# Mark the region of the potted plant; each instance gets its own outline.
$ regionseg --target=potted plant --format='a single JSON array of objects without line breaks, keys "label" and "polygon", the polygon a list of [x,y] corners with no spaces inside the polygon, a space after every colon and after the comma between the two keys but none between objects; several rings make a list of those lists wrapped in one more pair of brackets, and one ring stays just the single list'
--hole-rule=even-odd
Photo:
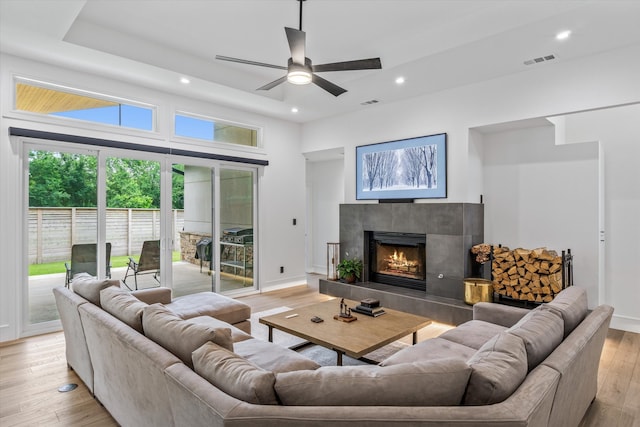
[{"label": "potted plant", "polygon": [[354,283],[356,279],[360,279],[362,270],[362,260],[354,258],[352,259],[347,259],[340,261],[336,268],[340,278],[345,280],[348,283]]}]

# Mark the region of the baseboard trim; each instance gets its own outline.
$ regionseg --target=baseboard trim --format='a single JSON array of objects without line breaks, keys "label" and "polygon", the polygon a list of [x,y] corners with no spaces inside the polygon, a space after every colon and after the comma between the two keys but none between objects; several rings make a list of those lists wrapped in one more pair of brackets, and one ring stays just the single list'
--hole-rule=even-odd
[{"label": "baseboard trim", "polygon": [[636,333],[640,333],[640,319],[633,317],[614,314],[611,321],[610,328],[615,329]]}]

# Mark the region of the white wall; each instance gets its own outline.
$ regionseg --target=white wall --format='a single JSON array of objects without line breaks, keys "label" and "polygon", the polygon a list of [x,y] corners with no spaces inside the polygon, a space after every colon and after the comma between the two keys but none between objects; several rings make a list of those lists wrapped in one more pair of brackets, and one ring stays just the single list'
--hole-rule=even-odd
[{"label": "white wall", "polygon": [[[182,149],[269,160],[270,164],[263,169],[260,185],[259,216],[260,225],[261,258],[259,270],[260,287],[264,289],[294,284],[305,283],[305,247],[304,226],[305,204],[305,160],[300,151],[301,125],[145,88],[63,68],[2,54],[0,60],[0,194],[3,201],[0,205],[0,233],[3,243],[0,247],[0,342],[18,338],[21,334],[21,296],[23,285],[27,280],[23,271],[22,256],[26,246],[25,224],[21,209],[25,194],[22,190],[21,146],[7,135],[10,126],[100,138],[120,140],[142,144],[178,147]],[[61,125],[54,121],[44,122],[27,114],[12,113],[14,74],[129,99],[158,105],[158,131],[153,134],[86,124]],[[177,109],[259,127],[263,130],[264,147],[260,149],[241,147],[227,148],[210,144],[172,139],[173,111]],[[292,218],[297,218],[297,226],[292,226]],[[285,266],[284,273],[280,274],[280,266]]]},{"label": "white wall", "polygon": [[605,187],[604,194],[604,203],[605,287],[604,301],[614,306],[616,310],[613,325],[618,328],[640,332],[640,292],[638,288],[638,263],[640,258],[640,105],[636,105],[593,111],[565,116],[566,139],[568,143],[595,140],[599,141],[604,153]]},{"label": "white wall", "polygon": [[339,227],[335,226],[339,223],[339,205],[344,203],[344,162],[341,158],[337,160],[313,161],[307,161],[307,189],[308,195],[314,195],[310,199],[308,219],[309,223],[307,271],[322,274],[327,274],[327,242],[339,242]]},{"label": "white wall", "polygon": [[598,269],[599,221],[598,212],[599,147],[597,142],[566,145],[555,145],[554,126],[540,127],[494,133],[484,135],[482,144],[484,163],[483,174],[485,213],[485,241],[513,248],[520,247],[530,249],[545,247],[560,254],[562,250],[571,249],[574,257],[574,283],[587,289],[590,307],[598,305]]},{"label": "white wall", "polygon": [[[482,151],[468,145],[478,136],[472,130],[477,127],[535,118],[540,118],[640,102],[640,45],[625,48],[571,61],[532,67],[520,73],[489,81],[418,97],[401,102],[363,107],[360,111],[305,124],[303,130],[303,153],[345,147],[345,203],[355,203],[355,146],[359,145],[443,132],[448,133],[448,198],[432,202],[478,202],[483,191]],[[637,293],[635,282],[625,280],[606,281],[606,295],[616,295],[614,299],[603,301],[590,288],[589,301],[608,302],[615,307],[613,326],[632,330],[640,329],[639,305],[626,303],[623,296]],[[627,137],[609,145],[603,144],[604,158],[612,156],[617,164],[605,166],[605,182],[615,179],[610,172],[619,167],[625,170],[637,169],[637,148],[629,140],[639,134],[631,132]],[[637,253],[637,246],[626,239],[608,242],[608,252],[625,253]],[[622,205],[634,205],[635,201],[607,199],[605,208],[608,213],[617,202],[619,206],[614,209],[622,215]],[[616,180],[628,195],[638,186],[638,179]],[[625,227],[633,224],[625,217]]]}]

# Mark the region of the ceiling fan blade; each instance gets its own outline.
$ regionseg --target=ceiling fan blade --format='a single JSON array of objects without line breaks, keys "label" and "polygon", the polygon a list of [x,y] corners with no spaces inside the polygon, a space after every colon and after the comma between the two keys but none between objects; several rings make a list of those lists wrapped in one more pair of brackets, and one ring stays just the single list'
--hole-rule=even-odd
[{"label": "ceiling fan blade", "polygon": [[299,30],[287,27],[285,27],[285,30],[290,49],[292,61],[297,64],[304,65],[305,63],[305,45],[306,35],[304,31]]},{"label": "ceiling fan blade", "polygon": [[336,97],[348,91],[340,87],[319,76],[313,74],[312,80],[314,84],[329,92]]},{"label": "ceiling fan blade", "polygon": [[283,83],[287,80],[287,76],[286,75],[282,77],[257,89],[255,90],[269,90]]},{"label": "ceiling fan blade", "polygon": [[341,62],[331,63],[326,64],[314,65],[312,67],[313,72],[338,71],[356,70],[373,69],[382,69],[380,58],[371,58],[369,59],[365,59]]},{"label": "ceiling fan blade", "polygon": [[224,56],[216,55],[215,59],[226,61],[233,62],[250,65],[266,67],[284,70],[287,70],[287,67],[270,64],[259,62],[247,60]]}]

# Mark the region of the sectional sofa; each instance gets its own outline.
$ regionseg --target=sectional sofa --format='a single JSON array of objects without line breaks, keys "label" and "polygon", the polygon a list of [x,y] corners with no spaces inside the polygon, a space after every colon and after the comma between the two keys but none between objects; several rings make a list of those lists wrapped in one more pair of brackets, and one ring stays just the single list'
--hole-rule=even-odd
[{"label": "sectional sofa", "polygon": [[[148,294],[140,298],[106,282],[87,279],[100,294],[90,302],[81,284],[72,291],[62,287],[55,290],[68,347],[85,347],[92,375],[79,376],[92,379],[91,391],[122,426],[387,426],[577,426],[596,394],[598,364],[613,309],[605,304],[588,311],[585,291],[577,286],[562,291],[552,303],[529,310],[482,302],[474,306],[474,319],[432,339],[407,347],[378,365],[347,367],[321,367],[294,351],[256,339],[211,310],[207,314],[191,317],[172,310],[172,302],[158,303]],[[200,303],[207,297],[220,307],[239,303],[214,294],[182,302],[181,308],[195,304],[188,314],[208,312]],[[68,357],[78,348],[67,351],[69,365],[78,371]]]}]

